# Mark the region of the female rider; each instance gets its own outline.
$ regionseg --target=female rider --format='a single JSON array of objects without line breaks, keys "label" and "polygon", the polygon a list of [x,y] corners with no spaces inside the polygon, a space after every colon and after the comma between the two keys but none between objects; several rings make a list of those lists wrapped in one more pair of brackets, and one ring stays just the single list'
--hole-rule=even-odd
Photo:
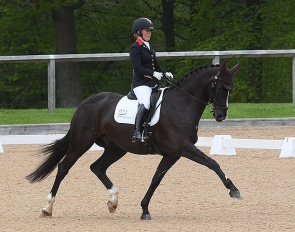
[{"label": "female rider", "polygon": [[168,79],[172,79],[173,77],[172,73],[165,71],[159,64],[156,57],[155,51],[149,43],[154,27],[152,22],[147,18],[142,17],[135,20],[133,24],[132,31],[137,41],[131,46],[130,51],[130,57],[133,68],[132,88],[138,100],[139,105],[138,110],[135,121],[135,130],[132,138],[132,142],[142,141],[142,136],[140,131],[140,127],[142,126],[144,116],[150,107],[150,98],[153,88],[157,88],[161,79],[164,74]]}]

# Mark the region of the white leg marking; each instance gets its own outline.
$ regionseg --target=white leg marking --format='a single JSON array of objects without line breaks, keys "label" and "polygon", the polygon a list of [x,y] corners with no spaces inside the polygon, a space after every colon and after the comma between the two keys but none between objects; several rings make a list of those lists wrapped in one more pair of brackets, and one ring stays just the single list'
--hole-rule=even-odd
[{"label": "white leg marking", "polygon": [[52,193],[50,193],[47,197],[47,204],[43,209],[43,211],[45,211],[50,215],[52,215],[53,204],[55,200],[55,197],[52,197]]},{"label": "white leg marking", "polygon": [[117,205],[118,203],[118,196],[119,192],[117,188],[113,185],[111,189],[108,190],[110,194],[111,198],[110,200],[112,203]]},{"label": "white leg marking", "polygon": [[117,188],[113,185],[111,189],[108,189],[108,190],[110,194],[111,198],[108,202],[107,204],[110,212],[113,213],[115,212],[118,205],[118,196],[119,192]]}]

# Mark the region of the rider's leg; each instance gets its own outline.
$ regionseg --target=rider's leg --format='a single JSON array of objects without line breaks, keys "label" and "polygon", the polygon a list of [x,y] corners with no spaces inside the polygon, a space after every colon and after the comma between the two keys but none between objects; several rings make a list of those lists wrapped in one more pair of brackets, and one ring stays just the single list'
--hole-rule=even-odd
[{"label": "rider's leg", "polygon": [[143,104],[140,104],[138,110],[135,121],[135,130],[132,138],[132,142],[134,142],[141,141],[142,139],[142,138],[141,134],[140,129],[143,123],[143,119],[147,111],[148,111]]},{"label": "rider's leg", "polygon": [[140,132],[140,129],[143,123],[144,116],[145,116],[150,107],[150,97],[153,89],[147,86],[139,86],[133,89],[133,90],[138,100],[139,104],[139,106],[135,121],[135,130],[132,138],[132,142],[135,142],[143,140]]}]

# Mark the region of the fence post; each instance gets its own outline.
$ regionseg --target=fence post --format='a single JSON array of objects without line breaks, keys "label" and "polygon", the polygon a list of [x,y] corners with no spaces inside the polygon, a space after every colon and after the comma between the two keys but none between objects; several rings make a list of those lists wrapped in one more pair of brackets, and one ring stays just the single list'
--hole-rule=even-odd
[{"label": "fence post", "polygon": [[48,108],[49,112],[54,112],[56,107],[55,102],[55,59],[50,59],[49,63],[48,64]]},{"label": "fence post", "polygon": [[295,56],[293,56],[292,63],[292,101],[294,105],[295,103]]},{"label": "fence post", "polygon": [[219,155],[236,155],[236,152],[235,148],[231,147],[226,147],[225,148],[223,139],[231,139],[231,136],[229,135],[215,135],[213,138],[213,140],[210,151],[210,155],[218,154]]},{"label": "fence post", "polygon": [[212,64],[216,65],[220,64],[220,56],[214,56],[213,61],[212,59]]},{"label": "fence post", "polygon": [[282,146],[280,154],[280,158],[285,157],[295,157],[295,137],[288,137],[284,139],[283,146]]}]

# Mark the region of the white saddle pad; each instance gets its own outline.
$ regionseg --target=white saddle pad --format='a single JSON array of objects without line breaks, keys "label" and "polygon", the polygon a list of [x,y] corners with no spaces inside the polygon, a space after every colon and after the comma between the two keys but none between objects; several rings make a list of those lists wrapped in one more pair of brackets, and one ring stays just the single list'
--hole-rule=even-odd
[{"label": "white saddle pad", "polygon": [[[115,110],[114,117],[115,121],[119,123],[130,124],[135,124],[135,119],[138,108],[138,100],[131,100],[126,97],[128,96],[123,96],[125,97],[121,98],[117,105]],[[157,107],[156,111],[151,120],[150,124],[151,126],[155,125],[158,121],[160,116],[161,102],[163,97],[164,89],[166,88],[161,88],[161,94],[157,102],[156,107]]]}]

